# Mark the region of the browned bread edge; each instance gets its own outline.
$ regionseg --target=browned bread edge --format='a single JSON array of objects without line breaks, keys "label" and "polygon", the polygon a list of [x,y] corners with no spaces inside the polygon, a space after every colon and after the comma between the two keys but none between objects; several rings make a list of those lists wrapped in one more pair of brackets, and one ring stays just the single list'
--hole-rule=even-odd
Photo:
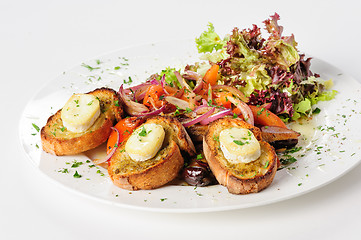
[{"label": "browned bread edge", "polygon": [[51,126],[58,123],[62,124],[61,119],[61,109],[59,110],[53,115],[49,117],[45,126],[41,130],[41,137],[42,147],[44,151],[55,155],[68,155],[77,154],[94,148],[105,142],[111,133],[111,127],[114,125],[115,121],[119,121],[122,117],[123,111],[118,94],[113,89],[105,88],[100,88],[88,93],[97,96],[101,100],[101,104],[108,104],[109,108],[102,114],[104,118],[103,124],[97,129],[78,134],[74,137],[70,137],[66,138],[58,137],[53,133],[51,133]]},{"label": "browned bread edge", "polygon": [[[229,192],[235,194],[245,194],[258,192],[268,187],[272,182],[277,170],[277,156],[272,146],[262,140],[259,129],[241,120],[236,119],[224,118],[216,121],[210,125],[204,138],[203,144],[203,148],[205,156],[210,168],[217,180],[221,185],[226,186]],[[250,129],[261,144],[261,148],[269,154],[269,162],[267,172],[263,175],[258,174],[251,178],[242,178],[232,173],[220,160],[220,158],[224,158],[220,151],[216,145],[213,135],[213,129],[223,126],[226,126],[229,125],[244,127]]]}]

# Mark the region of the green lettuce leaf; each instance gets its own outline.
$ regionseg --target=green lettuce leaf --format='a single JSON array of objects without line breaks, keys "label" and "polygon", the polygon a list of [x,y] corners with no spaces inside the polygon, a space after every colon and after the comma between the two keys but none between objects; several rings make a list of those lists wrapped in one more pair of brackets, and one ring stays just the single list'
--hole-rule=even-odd
[{"label": "green lettuce leaf", "polygon": [[219,36],[214,30],[214,27],[212,23],[208,23],[208,30],[203,32],[195,41],[197,45],[198,52],[201,53],[211,52],[214,50],[219,50],[223,48],[226,44],[226,41],[222,40]]}]

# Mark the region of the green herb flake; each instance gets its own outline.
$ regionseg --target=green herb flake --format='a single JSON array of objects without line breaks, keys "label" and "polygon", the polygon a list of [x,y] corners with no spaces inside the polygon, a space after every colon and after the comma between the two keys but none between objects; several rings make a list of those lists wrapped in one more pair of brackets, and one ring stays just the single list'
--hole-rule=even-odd
[{"label": "green herb flake", "polygon": [[143,127],[140,133],[139,132],[139,136],[145,137],[147,134],[147,132],[144,126]]},{"label": "green herb flake", "polygon": [[75,178],[80,178],[83,176],[81,175],[76,171],[73,176]]},{"label": "green herb flake", "polygon": [[129,76],[128,78],[128,82],[127,80],[122,81],[125,83],[123,84],[129,84],[133,82],[132,78]]},{"label": "green herb flake", "polygon": [[79,162],[75,160],[72,165],[71,167],[74,168],[76,168],[82,165],[83,163],[84,162]]},{"label": "green herb flake", "polygon": [[58,172],[63,173],[69,173],[68,169],[67,168],[63,168],[63,169],[58,171]]},{"label": "green herb flake", "polygon": [[91,67],[91,66],[84,63],[80,66],[87,68],[89,71],[97,70],[95,69],[100,69],[100,67]]},{"label": "green herb flake", "polygon": [[245,143],[239,140],[233,140],[234,143],[241,146],[246,144],[248,142]]},{"label": "green herb flake", "polygon": [[114,103],[114,105],[118,107],[119,106],[121,106],[119,104],[119,100],[115,100]]},{"label": "green herb flake", "polygon": [[316,108],[311,112],[314,114],[319,114],[321,111],[321,109],[317,107],[318,108]]},{"label": "green herb flake", "polygon": [[120,66],[116,66],[115,68],[114,66],[114,70],[119,70],[120,68]]},{"label": "green herb flake", "polygon": [[269,161],[267,161],[264,166],[263,168],[267,169],[266,168],[268,167],[269,163]]},{"label": "green herb flake", "polygon": [[202,154],[198,154],[196,158],[198,160],[204,159],[203,158]]},{"label": "green herb flake", "polygon": [[41,131],[40,130],[40,129],[36,124],[32,123],[32,125],[37,132]]},{"label": "green herb flake", "polygon": [[162,201],[162,202],[168,199],[166,198],[161,198],[160,201]]}]

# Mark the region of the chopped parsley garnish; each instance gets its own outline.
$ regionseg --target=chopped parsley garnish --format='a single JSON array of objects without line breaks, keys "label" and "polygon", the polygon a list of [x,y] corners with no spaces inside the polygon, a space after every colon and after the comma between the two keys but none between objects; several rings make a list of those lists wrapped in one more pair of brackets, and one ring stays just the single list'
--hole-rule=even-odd
[{"label": "chopped parsley garnish", "polygon": [[91,66],[84,63],[80,66],[87,68],[89,71],[97,70],[95,69],[100,69],[100,67],[91,67]]},{"label": "chopped parsley garnish", "polygon": [[40,129],[36,124],[32,123],[32,125],[35,129],[38,133],[40,130]]},{"label": "chopped parsley garnish", "polygon": [[144,126],[143,127],[140,133],[139,132],[139,136],[145,137],[147,134],[147,132]]},{"label": "chopped parsley garnish", "polygon": [[114,105],[118,107],[119,105],[120,107],[119,103],[118,99],[117,101],[116,99],[114,102]]},{"label": "chopped parsley garnish", "polygon": [[58,172],[65,173],[69,173],[68,169],[67,168],[63,168],[63,169],[58,171]]},{"label": "chopped parsley garnish", "polygon": [[269,164],[269,161],[267,161],[264,166],[265,170],[268,166]]},{"label": "chopped parsley garnish", "polygon": [[75,178],[80,178],[83,176],[81,175],[76,171],[73,176]]},{"label": "chopped parsley garnish", "polygon": [[114,66],[114,70],[119,70],[120,68],[120,66],[116,66],[115,68]]},{"label": "chopped parsley garnish", "polygon": [[234,143],[241,146],[249,143],[250,142],[243,142],[240,140],[233,140]]},{"label": "chopped parsley garnish", "polygon": [[83,164],[83,162],[79,162],[75,160],[72,165],[71,167],[74,168],[76,168]]},{"label": "chopped parsley garnish", "polygon": [[313,114],[317,114],[321,112],[321,109],[317,107],[318,108],[315,108],[312,112]]},{"label": "chopped parsley garnish", "polygon": [[204,159],[203,158],[202,154],[198,154],[196,158],[198,160]]},{"label": "chopped parsley garnish", "polygon": [[133,82],[132,78],[129,76],[128,78],[128,82],[127,80],[122,81],[125,83],[123,84],[129,84]]}]

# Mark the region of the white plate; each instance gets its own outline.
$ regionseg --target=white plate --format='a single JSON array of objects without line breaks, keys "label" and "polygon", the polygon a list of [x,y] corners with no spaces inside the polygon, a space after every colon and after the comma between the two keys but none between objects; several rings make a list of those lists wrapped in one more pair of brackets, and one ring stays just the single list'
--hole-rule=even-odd
[{"label": "white plate", "polygon": [[[90,160],[94,155],[105,152],[105,147],[99,151],[95,150],[88,153],[74,156],[57,157],[46,153],[41,150],[41,144],[39,134],[33,124],[41,128],[45,123],[48,117],[63,106],[72,93],[85,92],[105,86],[117,89],[125,81],[129,81],[129,75],[135,84],[144,81],[150,74],[158,72],[168,66],[181,68],[188,63],[192,63],[198,59],[195,46],[192,41],[173,41],[124,49],[86,62],[64,73],[43,87],[32,100],[28,102],[20,121],[20,139],[27,156],[34,166],[51,179],[73,191],[106,203],[124,207],[163,212],[202,212],[228,210],[252,207],[268,204],[295,197],[309,192],[327,184],[343,175],[358,164],[361,158],[361,138],[359,133],[361,129],[361,85],[343,72],[321,60],[312,59],[312,70],[320,74],[325,79],[333,79],[335,89],[339,92],[334,100],[327,102],[321,102],[318,106],[321,110],[320,114],[316,115],[312,121],[297,129],[303,132],[306,139],[301,139],[302,150],[294,154],[298,160],[287,168],[278,171],[272,184],[265,190],[257,194],[241,195],[230,195],[225,188],[219,185],[195,188],[191,186],[168,185],[155,190],[130,192],[115,187],[110,180],[105,169],[98,167],[94,167]],[[76,168],[71,167],[75,161],[84,163]],[[73,178],[76,171],[82,178]],[[87,65],[95,69],[88,69]]]}]

